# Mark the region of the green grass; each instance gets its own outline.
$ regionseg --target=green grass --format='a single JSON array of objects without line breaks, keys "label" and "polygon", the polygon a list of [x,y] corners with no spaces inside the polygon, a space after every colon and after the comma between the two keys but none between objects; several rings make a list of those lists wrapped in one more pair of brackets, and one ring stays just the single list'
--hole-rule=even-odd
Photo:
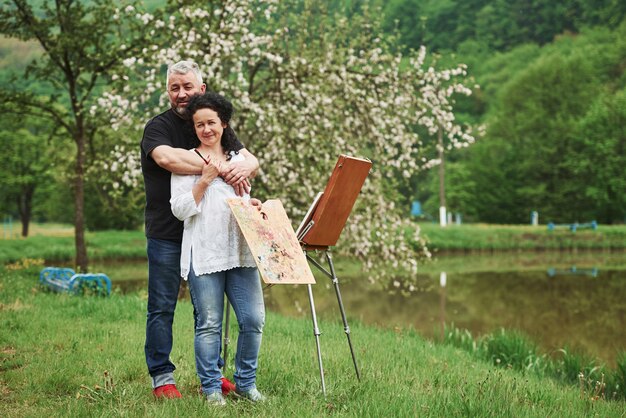
[{"label": "green grass", "polygon": [[[75,256],[75,245],[73,236],[47,235],[44,231],[39,234],[27,237],[0,241],[0,263],[14,262],[24,258],[37,258],[49,261],[64,261],[73,260]],[[146,239],[143,231],[99,231],[86,234],[88,253],[90,260],[146,258]]]},{"label": "green grass", "polygon": [[595,231],[590,229],[581,229],[573,233],[568,229],[557,229],[549,232],[545,225],[536,227],[523,225],[498,225],[476,224],[452,225],[442,228],[438,224],[426,223],[419,223],[422,234],[429,243],[430,248],[436,251],[477,251],[512,250],[572,250],[599,249],[606,250],[626,248],[626,225],[605,226],[601,225]]},{"label": "green grass", "polygon": [[[411,330],[382,330],[351,322],[352,336],[362,374],[362,382],[356,381],[342,327],[339,322],[320,322],[321,337],[328,396],[321,395],[311,320],[287,318],[268,312],[257,384],[271,399],[261,406],[232,400],[222,411],[210,407],[197,395],[198,383],[194,368],[192,305],[186,301],[179,302],[174,328],[175,345],[172,357],[178,368],[176,375],[184,398],[176,401],[157,401],[151,398],[143,353],[146,300],[145,292],[128,295],[114,294],[108,298],[70,296],[45,292],[37,287],[39,265],[30,261],[0,269],[0,412],[2,417],[51,416],[217,416],[308,417],[333,416],[359,417],[496,416],[512,417],[579,416],[617,417],[625,415],[625,402],[593,399],[593,392],[511,368],[498,367],[456,347],[429,342]],[[232,361],[230,357],[227,375],[232,375]]]}]

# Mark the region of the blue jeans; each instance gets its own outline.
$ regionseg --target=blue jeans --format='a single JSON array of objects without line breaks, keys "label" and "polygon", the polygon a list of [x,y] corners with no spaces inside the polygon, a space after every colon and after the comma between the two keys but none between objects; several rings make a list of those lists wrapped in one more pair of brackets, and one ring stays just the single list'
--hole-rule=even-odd
[{"label": "blue jeans", "polygon": [[169,358],[173,342],[172,331],[172,325],[181,281],[180,266],[181,244],[175,241],[147,238],[147,250],[149,271],[148,278],[148,296],[145,353],[146,361],[149,373],[152,377],[153,388],[166,384],[174,384],[173,372],[176,368]]},{"label": "blue jeans", "polygon": [[208,394],[221,391],[221,372],[219,368],[220,342],[224,309],[224,296],[225,292],[234,310],[239,324],[234,379],[238,390],[246,391],[256,387],[256,373],[265,317],[265,310],[261,283],[256,268],[239,267],[225,271],[197,276],[191,267],[189,277],[189,284],[192,301],[194,305],[195,335],[194,343],[197,372],[201,382],[203,393]]}]

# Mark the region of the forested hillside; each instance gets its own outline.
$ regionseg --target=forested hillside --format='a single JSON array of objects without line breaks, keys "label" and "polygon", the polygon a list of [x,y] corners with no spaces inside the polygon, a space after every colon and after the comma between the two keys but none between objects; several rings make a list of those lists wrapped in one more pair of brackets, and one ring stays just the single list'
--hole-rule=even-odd
[{"label": "forested hillside", "polygon": [[[571,0],[556,2],[541,0],[508,1],[500,0],[399,0],[337,1],[328,4],[328,24],[339,24],[342,17],[356,22],[364,16],[380,18],[381,35],[399,53],[425,45],[438,67],[450,67],[463,63],[476,84],[470,97],[457,97],[456,116],[459,121],[472,125],[479,135],[475,144],[446,154],[445,178],[447,205],[451,212],[460,213],[465,221],[503,223],[528,223],[531,211],[539,211],[541,222],[585,222],[594,219],[601,223],[623,223],[626,219],[626,74],[626,2],[615,0]],[[59,133],[41,121],[26,121],[3,112],[1,131],[3,154],[14,147],[17,132],[22,132],[20,147],[29,146],[38,151],[29,156],[33,164],[42,167],[32,201],[34,220],[72,222],[72,201],[66,173],[71,163],[65,156],[71,153],[71,144],[54,139]],[[86,220],[89,228],[131,228],[141,225],[141,194],[134,193],[113,202],[93,178],[86,183]],[[411,200],[420,200],[428,217],[436,218],[439,205],[438,185],[439,173],[435,167],[411,172],[410,184],[395,198],[408,214]],[[0,41],[0,82],[10,86],[21,83],[20,76],[27,64],[42,52],[38,44],[4,37]],[[2,181],[0,193],[9,198],[0,200],[0,212],[19,218],[20,199],[29,191],[24,187],[32,178],[21,181]],[[426,132],[419,131],[424,138],[424,153],[436,158],[436,150]],[[0,168],[4,179],[14,177],[18,161]],[[166,1],[149,1],[146,5],[150,11],[159,10]],[[52,87],[33,87],[42,95],[56,95]],[[310,2],[303,1],[292,6],[305,9]],[[48,164],[39,161],[44,156]]]},{"label": "forested hillside", "polygon": [[[622,173],[626,160],[626,22],[626,3],[614,0],[593,1],[575,0],[560,2],[532,1],[440,1],[400,0],[387,3],[385,7],[386,28],[397,31],[404,48],[424,43],[444,56],[443,62],[464,62],[480,87],[472,99],[459,103],[459,117],[485,127],[485,134],[474,146],[453,155],[446,171],[447,202],[451,211],[461,213],[466,220],[502,223],[527,223],[531,212],[537,209],[543,222],[587,222],[593,219],[603,223],[625,222],[626,218],[626,176]],[[437,190],[437,173],[432,170],[416,179],[412,195],[424,200],[427,212],[434,215],[439,205]]]}]

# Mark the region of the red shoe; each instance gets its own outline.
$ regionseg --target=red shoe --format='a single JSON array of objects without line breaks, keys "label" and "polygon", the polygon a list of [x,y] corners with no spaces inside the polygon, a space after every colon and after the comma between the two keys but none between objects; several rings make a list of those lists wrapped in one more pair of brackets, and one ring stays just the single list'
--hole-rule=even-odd
[{"label": "red shoe", "polygon": [[227,378],[223,377],[221,378],[222,386],[221,384],[222,395],[227,396],[231,391],[235,391],[236,387],[235,384],[230,381]]},{"label": "red shoe", "polygon": [[178,398],[182,398],[181,393],[177,389],[175,384],[166,384],[153,389],[153,395],[157,398],[165,398],[169,399]]}]

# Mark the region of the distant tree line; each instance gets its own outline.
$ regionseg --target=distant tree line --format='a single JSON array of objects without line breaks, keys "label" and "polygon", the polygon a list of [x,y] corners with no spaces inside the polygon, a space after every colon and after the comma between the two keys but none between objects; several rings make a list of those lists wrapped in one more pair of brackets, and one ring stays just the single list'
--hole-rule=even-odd
[{"label": "distant tree line", "polygon": [[564,0],[560,1],[540,0],[392,0],[384,2],[384,27],[389,31],[397,30],[400,37],[400,45],[405,48],[415,48],[423,44],[436,51],[457,51],[464,42],[478,42],[491,51],[507,51],[520,44],[530,43],[544,45],[553,41],[556,36],[566,33],[577,33],[587,26],[603,26],[609,28],[617,28],[626,14],[626,2],[619,0]]}]

